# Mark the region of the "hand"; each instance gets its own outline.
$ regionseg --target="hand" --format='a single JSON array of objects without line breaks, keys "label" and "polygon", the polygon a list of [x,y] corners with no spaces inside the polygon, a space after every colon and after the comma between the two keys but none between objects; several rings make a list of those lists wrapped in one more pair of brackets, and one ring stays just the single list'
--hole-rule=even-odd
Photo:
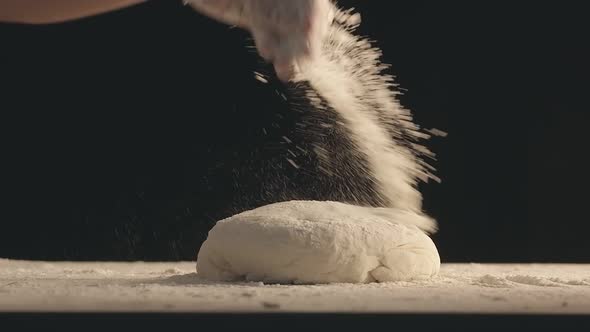
[{"label": "hand", "polygon": [[189,4],[202,13],[224,23],[237,26],[248,30],[252,33],[259,53],[263,58],[273,64],[278,77],[283,81],[289,81],[294,75],[296,68],[312,58],[320,51],[321,43],[332,20],[332,5],[330,0],[188,0]]}]

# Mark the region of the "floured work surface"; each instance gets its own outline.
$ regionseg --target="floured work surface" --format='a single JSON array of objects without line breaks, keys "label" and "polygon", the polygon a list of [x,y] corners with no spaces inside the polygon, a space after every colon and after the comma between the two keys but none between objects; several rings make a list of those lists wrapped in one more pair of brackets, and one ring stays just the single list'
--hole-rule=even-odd
[{"label": "floured work surface", "polygon": [[298,285],[267,285],[260,283],[217,283],[200,280],[194,269],[195,262],[167,263],[105,263],[37,262],[0,260],[0,311],[78,312],[83,311],[114,312],[363,312],[414,313],[575,313],[590,314],[590,265],[558,264],[443,264],[439,276],[427,281],[360,284]]}]

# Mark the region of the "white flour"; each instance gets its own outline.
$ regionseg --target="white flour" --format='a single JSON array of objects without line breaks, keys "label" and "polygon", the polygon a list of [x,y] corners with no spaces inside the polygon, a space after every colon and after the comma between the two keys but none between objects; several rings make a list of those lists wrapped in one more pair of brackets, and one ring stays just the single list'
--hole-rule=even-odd
[{"label": "white flour", "polygon": [[[0,312],[122,312],[159,312],[201,313],[205,312],[264,313],[274,312],[287,313],[405,313],[544,314],[590,314],[590,264],[443,264],[439,275],[428,280],[422,280],[364,284],[270,285],[257,282],[235,282],[229,283],[204,280],[194,273],[194,262],[116,262],[37,262],[6,260],[0,259]],[[524,283],[509,280],[529,279],[542,282]]]},{"label": "white flour", "polygon": [[[387,67],[380,62],[381,51],[370,44],[368,40],[354,35],[354,31],[360,21],[360,17],[348,11],[337,10],[334,21],[325,40],[321,54],[311,62],[301,65],[295,81],[307,81],[312,88],[306,93],[318,113],[326,110],[326,103],[339,117],[339,125],[343,126],[354,145],[348,148],[367,162],[369,175],[374,181],[375,193],[381,206],[421,211],[422,196],[416,188],[419,180],[438,179],[432,175],[433,168],[424,161],[423,157],[434,157],[427,148],[419,144],[419,140],[429,138],[428,134],[421,132],[418,126],[413,123],[411,113],[402,107],[397,100],[392,77],[381,72]],[[330,153],[319,148],[315,151],[323,164],[321,168],[332,173],[342,173],[340,178],[346,178],[347,169],[329,161]]]}]

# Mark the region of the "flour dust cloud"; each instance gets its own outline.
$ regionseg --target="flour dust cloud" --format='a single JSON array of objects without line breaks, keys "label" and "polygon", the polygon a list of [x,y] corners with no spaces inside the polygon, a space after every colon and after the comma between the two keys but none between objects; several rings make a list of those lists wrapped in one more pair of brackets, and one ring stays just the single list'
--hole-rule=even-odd
[{"label": "flour dust cloud", "polygon": [[[307,82],[310,88],[305,93],[314,107],[314,112],[322,112],[330,109],[336,112],[339,118],[336,123],[344,129],[350,139],[347,149],[367,162],[368,168],[366,176],[374,182],[379,205],[416,211],[421,211],[421,195],[416,188],[418,181],[439,180],[433,174],[434,169],[425,159],[435,157],[433,153],[419,142],[430,137],[413,122],[411,113],[400,105],[396,98],[397,94],[392,76],[382,72],[389,66],[380,63],[381,52],[366,39],[355,35],[355,30],[360,23],[360,16],[349,10],[344,11],[334,8],[336,14],[323,46],[321,55],[311,63],[301,67],[296,81]],[[339,174],[341,178],[346,178],[348,170],[331,160],[330,152],[317,143],[314,150],[320,159],[322,171]]]}]

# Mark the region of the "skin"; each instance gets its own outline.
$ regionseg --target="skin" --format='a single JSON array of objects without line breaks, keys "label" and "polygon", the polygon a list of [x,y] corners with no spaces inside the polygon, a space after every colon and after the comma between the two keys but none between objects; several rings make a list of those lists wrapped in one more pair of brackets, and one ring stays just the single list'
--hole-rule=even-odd
[{"label": "skin", "polygon": [[329,0],[204,0],[190,0],[189,3],[198,11],[222,22],[249,30],[253,35],[259,54],[266,60],[273,63],[278,77],[284,81],[288,81],[293,75],[296,68],[315,56],[319,50],[321,41],[328,28],[330,21],[331,9]]},{"label": "skin", "polygon": [[147,0],[0,0],[0,22],[34,24],[47,24],[60,23],[104,13],[138,4]]},{"label": "skin", "polygon": [[[327,29],[330,15],[330,0],[188,0],[189,4],[199,12],[221,22],[249,30],[253,35],[259,54],[274,65],[277,76],[284,82],[292,78],[297,68],[314,56],[318,51],[320,42]],[[0,22],[32,24],[48,24],[59,23],[105,13],[145,2],[147,0],[0,0]]]}]

